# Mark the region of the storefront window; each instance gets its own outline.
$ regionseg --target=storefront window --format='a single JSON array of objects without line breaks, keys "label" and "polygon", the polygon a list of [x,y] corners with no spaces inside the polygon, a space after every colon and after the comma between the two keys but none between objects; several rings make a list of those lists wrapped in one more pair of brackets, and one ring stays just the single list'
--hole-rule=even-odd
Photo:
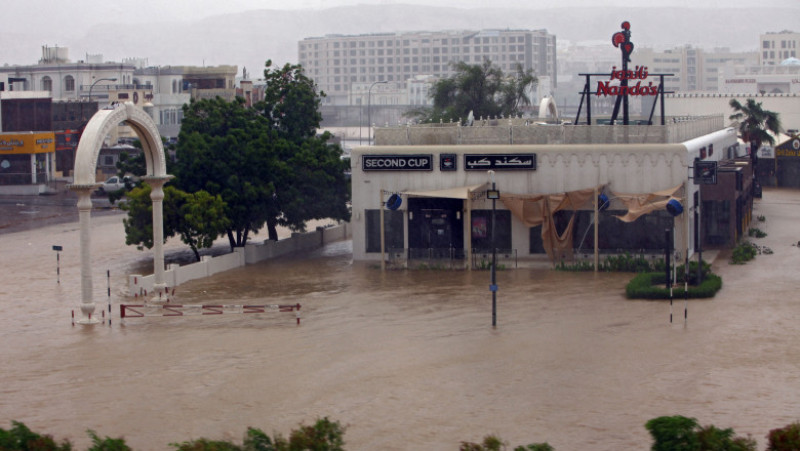
[{"label": "storefront window", "polygon": [[[482,250],[492,250],[492,244],[491,228],[492,220],[492,210],[472,210],[471,217],[472,248],[477,251]],[[495,248],[503,250],[512,250],[511,223],[511,213],[507,210],[497,210],[495,214],[496,233],[495,238]]]},{"label": "storefront window", "polygon": [[[404,249],[404,236],[403,211],[399,210],[385,210],[384,216],[385,250],[394,249]],[[366,253],[381,253],[380,230],[380,210],[366,210],[365,214],[366,236]]]}]

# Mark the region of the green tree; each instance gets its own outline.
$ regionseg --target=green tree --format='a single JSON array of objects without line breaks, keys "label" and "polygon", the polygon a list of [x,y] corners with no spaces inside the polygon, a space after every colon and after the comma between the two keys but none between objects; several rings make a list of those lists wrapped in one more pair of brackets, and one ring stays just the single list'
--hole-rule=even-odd
[{"label": "green tree", "polygon": [[434,83],[430,95],[434,105],[430,108],[411,110],[406,114],[425,122],[465,120],[471,111],[474,117],[517,116],[524,105],[530,105],[530,100],[526,93],[538,80],[531,69],[525,70],[518,64],[513,75],[506,75],[499,67],[492,65],[491,61],[485,60],[481,65],[470,65],[464,62],[452,63],[455,74],[451,77],[443,78]]},{"label": "green tree", "polygon": [[[202,190],[195,193],[186,193],[172,186],[165,186],[164,191],[163,209],[164,213],[164,239],[177,235],[191,248],[198,262],[200,258],[199,249],[211,247],[215,239],[225,232],[230,222],[224,214],[225,204],[219,195],[213,196]],[[143,246],[149,248],[153,247],[152,224],[152,202],[150,196],[151,190],[149,185],[145,184],[128,192],[128,201],[120,207],[129,214],[123,221],[126,234],[126,244]]]},{"label": "green tree", "polygon": [[729,119],[734,122],[734,126],[738,128],[741,138],[751,146],[751,158],[755,165],[757,161],[757,152],[763,143],[774,144],[775,140],[770,133],[776,134],[781,131],[781,124],[779,118],[779,114],[763,109],[761,102],[757,102],[753,99],[749,97],[743,105],[736,99],[731,99],[729,105],[734,109],[735,113],[729,116]]},{"label": "green tree", "polygon": [[330,134],[315,135],[321,119],[318,111],[319,101],[313,82],[304,75],[301,66],[286,65],[283,69],[272,71],[269,60],[264,74],[267,79],[266,100],[255,108],[247,108],[241,98],[229,103],[221,99],[195,101],[184,107],[184,116],[174,165],[175,185],[189,193],[203,189],[214,195],[219,194],[226,203],[225,214],[230,221],[227,233],[231,247],[244,246],[250,233],[255,233],[266,224],[270,240],[278,240],[277,227],[283,225],[301,232],[307,220],[324,218],[349,219],[349,187],[345,172],[350,162],[343,160],[341,147],[329,143]]},{"label": "green tree", "polygon": [[194,101],[184,107],[184,117],[179,138],[173,172],[176,177],[174,184],[182,190],[190,193],[204,190],[214,196],[219,195],[226,202],[225,215],[230,222],[226,231],[231,248],[244,246],[250,233],[256,233],[268,219],[279,216],[276,200],[275,181],[288,179],[290,168],[281,162],[281,153],[289,153],[290,143],[280,139],[274,131],[266,118],[254,109],[246,107],[242,98],[231,102],[217,98]]},{"label": "green tree", "polygon": [[294,141],[298,141],[315,136],[323,117],[319,111],[321,99],[326,94],[321,91],[317,92],[317,87],[313,80],[306,76],[301,65],[286,64],[280,69],[272,69],[272,61],[268,59],[265,64],[264,77],[266,84],[264,100],[256,106],[269,120],[272,125],[282,136]]}]

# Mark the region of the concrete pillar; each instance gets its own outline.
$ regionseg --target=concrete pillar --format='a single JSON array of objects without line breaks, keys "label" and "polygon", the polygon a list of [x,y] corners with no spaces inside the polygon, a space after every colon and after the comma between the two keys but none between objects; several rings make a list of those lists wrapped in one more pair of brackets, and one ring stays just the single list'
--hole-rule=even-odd
[{"label": "concrete pillar", "polygon": [[163,205],[164,194],[163,185],[173,177],[169,175],[166,176],[150,176],[144,177],[144,181],[151,187],[151,192],[153,223],[153,243],[154,265],[154,296],[153,301],[158,302],[159,300],[166,301],[166,297],[164,293],[166,289],[165,277],[164,254],[163,246],[164,240]]},{"label": "concrete pillar", "polygon": [[95,310],[95,306],[92,296],[93,286],[91,270],[91,208],[92,210],[91,194],[97,186],[92,184],[90,185],[70,185],[69,188],[77,193],[79,199],[77,205],[79,212],[80,238],[81,282],[81,316],[77,322],[78,324],[89,325],[100,323],[97,319],[91,316]]}]

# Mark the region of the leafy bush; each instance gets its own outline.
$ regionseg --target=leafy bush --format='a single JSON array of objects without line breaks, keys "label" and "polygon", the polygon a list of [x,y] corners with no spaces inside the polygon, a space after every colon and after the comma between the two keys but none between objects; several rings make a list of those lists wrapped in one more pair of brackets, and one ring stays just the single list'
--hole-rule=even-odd
[{"label": "leafy bush", "polygon": [[649,420],[645,425],[654,440],[651,451],[676,451],[680,450],[693,451],[756,451],[756,441],[749,437],[736,437],[732,428],[722,429],[712,425],[701,428],[696,419],[679,416],[663,416]]},{"label": "leafy bush", "polygon": [[0,450],[7,451],[25,450],[46,451],[71,451],[72,447],[70,442],[65,440],[58,444],[50,435],[41,435],[32,431],[21,422],[12,421],[12,428],[8,430],[0,429]]},{"label": "leafy bush", "polygon": [[701,451],[723,450],[726,451],[756,451],[756,441],[750,437],[735,437],[733,428],[720,429],[713,425],[709,425],[701,428],[697,432]]},{"label": "leafy bush", "polygon": [[[461,442],[459,449],[459,451],[501,451],[507,449],[507,443],[503,441],[498,437],[494,435],[486,435],[481,443],[467,442]],[[514,448],[514,451],[554,451],[554,448],[547,443],[533,443],[523,446],[521,445]]]},{"label": "leafy bush", "polygon": [[[630,299],[669,299],[669,290],[665,285],[665,273],[644,273],[638,274],[630,281],[626,287],[626,297]],[[709,272],[704,277],[703,281],[699,286],[695,285],[689,285],[688,293],[688,297],[694,299],[714,297],[717,292],[722,288],[722,279],[718,276]],[[684,295],[682,286],[673,286],[673,297],[678,298]]]},{"label": "leafy bush", "polygon": [[171,444],[177,451],[344,451],[344,442],[343,437],[346,428],[336,421],[331,421],[327,417],[317,420],[313,426],[300,425],[299,429],[292,430],[288,441],[279,434],[272,438],[259,429],[255,428],[248,428],[242,447],[227,441],[213,441],[203,438],[178,444]]},{"label": "leafy bush", "polygon": [[771,430],[768,435],[768,444],[767,451],[781,451],[800,450],[800,422],[795,422],[780,428]]},{"label": "leafy bush", "polygon": [[761,238],[766,237],[767,233],[760,230],[761,229],[755,228],[750,228],[748,231],[748,236],[752,237]]},{"label": "leafy bush", "polygon": [[106,437],[101,439],[93,430],[88,430],[87,433],[92,440],[92,447],[87,451],[131,451],[131,448],[126,444],[124,439],[120,438],[115,438],[117,439]]},{"label": "leafy bush", "polygon": [[[598,264],[598,271],[607,272],[634,272],[638,273],[643,272],[656,271],[664,267],[663,260],[658,260],[654,262],[649,261],[642,255],[632,255],[626,252],[625,254],[608,256]],[[562,261],[556,265],[556,270],[567,271],[594,271],[594,266],[593,262],[583,261],[568,264]]]},{"label": "leafy bush", "polygon": [[745,241],[736,246],[733,250],[732,255],[731,263],[736,264],[743,264],[752,259],[757,255],[757,250],[753,244],[747,241]]},{"label": "leafy bush", "polygon": [[651,451],[692,451],[699,450],[699,439],[695,431],[698,426],[697,421],[693,418],[689,418],[678,415],[676,416],[664,416],[655,418],[648,421],[645,426],[650,433],[654,441]]}]

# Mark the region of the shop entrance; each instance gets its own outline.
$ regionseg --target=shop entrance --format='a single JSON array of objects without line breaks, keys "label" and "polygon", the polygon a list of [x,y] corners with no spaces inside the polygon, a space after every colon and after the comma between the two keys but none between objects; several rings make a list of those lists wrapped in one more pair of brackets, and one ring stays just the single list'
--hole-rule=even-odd
[{"label": "shop entrance", "polygon": [[431,198],[410,198],[408,202],[409,218],[408,222],[409,244],[410,256],[428,256],[436,258],[463,258],[463,218],[462,213],[463,201],[459,199]]}]

